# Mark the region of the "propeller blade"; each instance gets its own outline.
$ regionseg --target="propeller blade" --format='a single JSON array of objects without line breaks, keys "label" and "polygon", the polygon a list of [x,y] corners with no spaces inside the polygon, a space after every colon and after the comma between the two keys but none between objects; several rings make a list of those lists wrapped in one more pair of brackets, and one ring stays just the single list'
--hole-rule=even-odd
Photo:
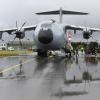
[{"label": "propeller blade", "polygon": [[90,37],[96,41],[98,41],[91,35]]},{"label": "propeller blade", "polygon": [[88,31],[88,28],[86,26],[86,31]]},{"label": "propeller blade", "polygon": [[15,42],[16,37],[16,35],[13,40],[13,41],[11,41],[12,46],[13,44],[14,40]]},{"label": "propeller blade", "polygon": [[18,25],[16,20],[16,27],[18,31]]},{"label": "propeller blade", "polygon": [[20,38],[19,41],[21,49],[22,49],[22,43]]},{"label": "propeller blade", "polygon": [[24,22],[21,27],[19,31],[21,31],[21,30],[26,23],[27,22]]},{"label": "propeller blade", "polygon": [[15,41],[16,37],[16,35],[11,43],[12,45],[14,41]]}]

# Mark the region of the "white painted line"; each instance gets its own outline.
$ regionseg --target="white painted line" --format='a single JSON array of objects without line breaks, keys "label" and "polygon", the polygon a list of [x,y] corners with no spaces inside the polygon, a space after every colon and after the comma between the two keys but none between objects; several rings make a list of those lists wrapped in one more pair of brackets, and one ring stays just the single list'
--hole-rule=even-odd
[{"label": "white painted line", "polygon": [[[2,71],[0,72],[4,72],[3,73],[8,71],[14,68],[16,68],[20,66],[20,64],[16,64],[18,65],[15,65],[5,69]],[[27,63],[33,60],[34,59],[28,59],[30,60],[26,60],[26,61],[21,64],[23,64]]]}]

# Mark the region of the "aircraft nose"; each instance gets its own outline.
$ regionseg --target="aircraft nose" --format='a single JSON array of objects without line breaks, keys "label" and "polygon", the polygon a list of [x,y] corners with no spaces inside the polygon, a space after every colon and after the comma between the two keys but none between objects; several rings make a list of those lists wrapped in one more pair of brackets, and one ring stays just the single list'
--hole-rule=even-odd
[{"label": "aircraft nose", "polygon": [[53,38],[53,33],[51,29],[43,30],[42,28],[39,32],[38,37],[38,39],[41,43],[46,44],[50,44],[48,43],[52,42]]}]

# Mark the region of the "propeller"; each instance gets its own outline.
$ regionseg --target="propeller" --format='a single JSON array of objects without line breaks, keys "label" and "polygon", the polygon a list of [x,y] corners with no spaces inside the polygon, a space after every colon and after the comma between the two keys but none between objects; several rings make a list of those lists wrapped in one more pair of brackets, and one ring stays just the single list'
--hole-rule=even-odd
[{"label": "propeller", "polygon": [[87,27],[91,25],[87,24],[87,21],[84,22],[84,23],[86,27],[84,27],[83,32],[83,38],[87,40],[91,37],[92,33],[92,31],[90,27]]},{"label": "propeller", "polygon": [[89,39],[90,38],[90,34],[91,32],[87,27],[83,29],[83,38],[85,39]]},{"label": "propeller", "polygon": [[16,35],[13,40],[12,43],[14,42],[17,37],[19,40],[19,42],[22,49],[22,43],[21,38],[22,40],[25,36],[25,32],[23,28],[26,23],[25,21],[19,29],[18,24],[16,20],[16,28],[17,28],[15,32],[12,34],[15,34]]},{"label": "propeller", "polygon": [[18,31],[18,25],[16,20],[16,27]]}]

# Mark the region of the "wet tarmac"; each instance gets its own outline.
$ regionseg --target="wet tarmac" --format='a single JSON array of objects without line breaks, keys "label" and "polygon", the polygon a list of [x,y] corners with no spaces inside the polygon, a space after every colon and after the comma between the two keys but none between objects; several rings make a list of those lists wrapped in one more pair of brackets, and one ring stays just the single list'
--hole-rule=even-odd
[{"label": "wet tarmac", "polygon": [[[12,57],[0,58],[0,69],[4,70],[3,71],[3,77],[0,78],[0,100],[85,100],[99,100],[100,96],[99,94],[100,90],[100,84],[99,80],[100,74],[100,60],[99,58],[91,57],[84,58],[84,55],[80,54],[78,58],[76,59],[75,57],[70,59],[62,57],[62,56],[51,57],[43,58],[37,57],[37,55],[36,54],[32,54],[34,55],[26,56]],[[68,84],[67,85],[66,80],[73,80],[82,80],[82,74],[84,71],[88,71],[91,74],[93,79],[95,79],[95,81],[87,82],[86,84],[83,80],[81,84],[80,82],[79,84],[75,83]]]}]

